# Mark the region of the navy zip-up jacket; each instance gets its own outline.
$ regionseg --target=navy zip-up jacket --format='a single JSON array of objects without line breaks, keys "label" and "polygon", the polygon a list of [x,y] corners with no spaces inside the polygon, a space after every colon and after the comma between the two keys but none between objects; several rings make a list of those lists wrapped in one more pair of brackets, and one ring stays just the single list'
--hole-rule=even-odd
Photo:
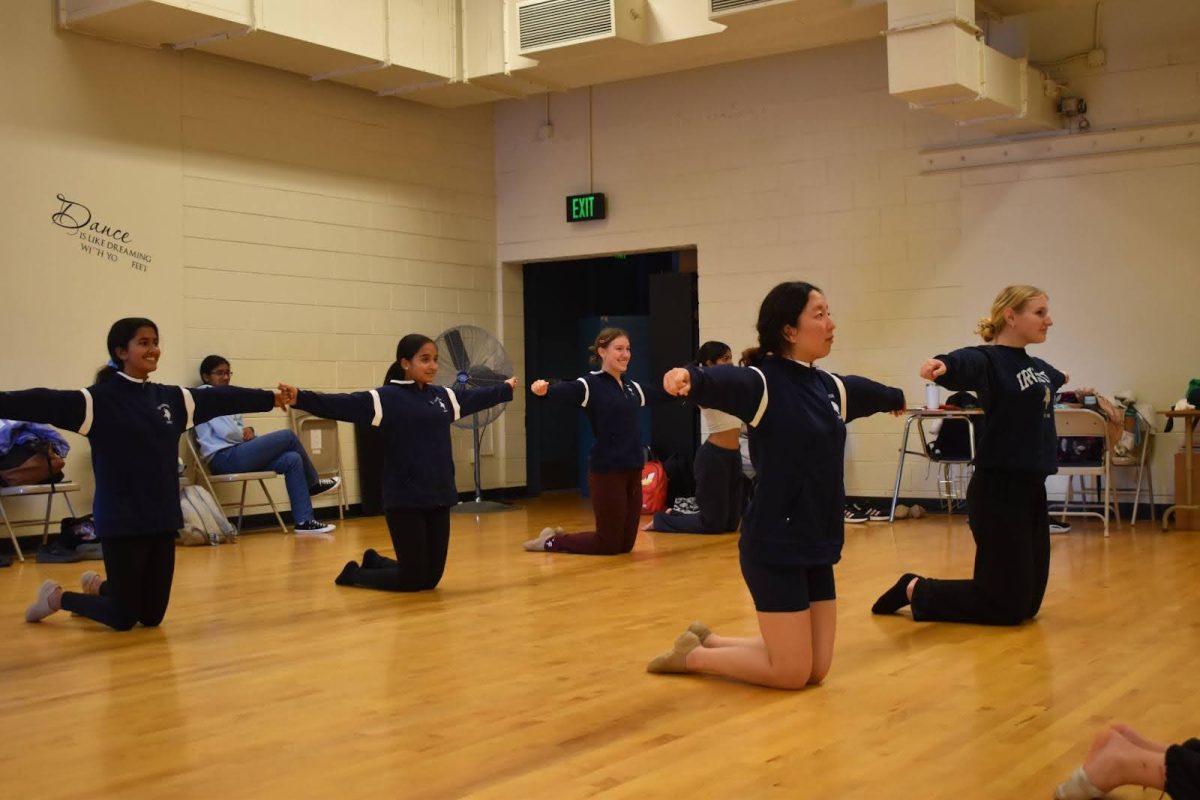
[{"label": "navy zip-up jacket", "polygon": [[343,394],[327,394],[300,390],[295,407],[321,417],[382,427],[386,438],[383,483],[383,502],[385,509],[428,509],[454,506],[458,501],[449,424],[461,417],[513,400],[512,388],[505,383],[489,387],[457,391],[431,384],[420,387],[412,380],[395,381],[373,390]]},{"label": "navy zip-up jacket", "polygon": [[570,402],[581,406],[594,434],[594,441],[589,457],[589,471],[599,473],[641,470],[645,461],[642,446],[640,409],[649,404],[664,402],[674,399],[660,387],[643,387],[637,382],[627,378],[622,383],[605,371],[594,371],[572,381],[564,381],[550,384],[546,398],[558,401]]},{"label": "navy zip-up jacket", "polygon": [[962,348],[936,358],[946,364],[947,371],[936,379],[938,384],[954,391],[975,390],[986,415],[976,447],[975,467],[1050,475],[1057,472],[1057,439],[1054,416],[1054,395],[1066,382],[1065,376],[1045,361],[1027,354],[1026,349],[997,345],[984,345]]},{"label": "navy zip-up jacket", "polygon": [[82,390],[35,389],[0,393],[0,416],[50,424],[85,435],[90,441],[96,488],[93,511],[97,535],[102,539],[154,533],[175,532],[183,526],[179,495],[178,463],[180,435],[195,425],[219,416],[271,410],[275,405],[272,391],[222,387],[195,393],[185,387],[159,384],[117,373],[105,381]]},{"label": "navy zip-up jacket", "polygon": [[742,554],[758,562],[812,566],[832,565],[839,561],[844,540],[844,450],[847,422],[879,412],[904,409],[903,391],[857,376],[841,377],[793,360],[769,356],[756,366],[688,367],[692,382],[688,400],[732,414],[747,422],[751,456],[757,473],[757,488],[743,519],[740,546]]}]

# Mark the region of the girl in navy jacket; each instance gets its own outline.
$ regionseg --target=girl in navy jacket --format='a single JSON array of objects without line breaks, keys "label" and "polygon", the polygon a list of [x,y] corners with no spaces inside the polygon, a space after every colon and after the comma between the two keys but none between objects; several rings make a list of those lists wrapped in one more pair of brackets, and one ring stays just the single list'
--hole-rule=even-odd
[{"label": "girl in navy jacket", "polygon": [[161,354],[157,326],[146,318],[125,318],[114,323],[106,337],[110,361],[90,388],[71,391],[40,389],[0,393],[0,417],[47,423],[89,437],[96,486],[93,508],[97,536],[102,540],[107,581],[94,572],[83,573],[83,593],[64,592],[58,582],[46,580],[25,615],[28,622],[36,622],[63,608],[125,632],[138,624],[157,627],[166,612],[172,586],[176,535],[183,524],[179,499],[178,436],[198,423],[223,415],[264,411],[283,404],[280,395],[267,391],[226,387],[203,392],[148,382],[148,377],[156,368]]},{"label": "girl in navy jacket", "polygon": [[934,580],[906,573],[872,607],[875,614],[892,614],[911,602],[913,620],[959,622],[1016,626],[1038,614],[1048,580],[1050,548],[1045,478],[1057,471],[1057,446],[1053,402],[1054,395],[1069,379],[1064,373],[1026,352],[1026,346],[1045,342],[1052,321],[1045,292],[1035,287],[1019,284],[1005,288],[993,303],[991,316],[981,320],[977,331],[990,346],[967,347],[928,360],[921,366],[920,375],[952,390],[976,390],[985,413],[984,431],[977,445],[974,471],[967,492],[968,520],[977,548],[972,580]]},{"label": "girl in navy jacket", "polygon": [[[643,530],[684,533],[711,534],[736,531],[740,524],[744,501],[746,479],[743,474],[740,444],[741,420],[725,412],[701,407],[702,444],[695,456],[693,465],[696,488],[695,500],[700,512],[693,514],[679,514],[667,512],[657,512]],[[703,366],[717,366],[733,362],[731,348],[723,342],[709,341],[700,347],[695,364]]]},{"label": "girl in navy jacket", "polygon": [[439,368],[437,346],[429,337],[414,333],[403,337],[397,345],[396,358],[384,387],[347,394],[324,394],[281,386],[296,408],[327,418],[382,427],[387,441],[384,458],[383,499],[385,514],[397,559],[386,558],[370,548],[364,552],[360,563],[349,561],[334,583],[405,592],[432,590],[438,585],[445,567],[450,530],[449,507],[458,502],[449,428],[452,421],[513,399],[515,376],[494,386],[458,391],[432,384]]},{"label": "girl in navy jacket", "polygon": [[636,540],[641,512],[641,478],[644,459],[642,445],[640,409],[649,403],[668,401],[670,397],[657,387],[644,387],[625,376],[631,356],[630,340],[626,332],[618,328],[606,328],[599,333],[590,349],[591,360],[602,368],[574,380],[551,384],[544,380],[536,380],[530,387],[534,395],[582,407],[594,432],[594,443],[589,456],[588,481],[596,524],[595,531],[564,534],[561,528],[545,528],[539,536],[524,543],[525,550],[582,554],[611,555],[631,552]]},{"label": "girl in navy jacket", "polygon": [[666,391],[737,416],[749,426],[750,448],[759,483],[742,522],[739,563],[756,607],[761,636],[749,638],[718,636],[701,623],[694,623],[676,640],[674,648],[649,662],[650,672],[709,672],[775,688],[796,689],[821,682],[829,670],[833,651],[836,611],[833,565],[840,560],[843,541],[843,463],[847,421],[879,412],[903,413],[903,392],[857,376],[839,377],[814,367],[814,362],[830,353],[835,326],[823,293],[806,282],[787,282],[774,287],[762,302],[757,323],[759,347],[744,353],[741,366],[675,368],[663,376]]}]

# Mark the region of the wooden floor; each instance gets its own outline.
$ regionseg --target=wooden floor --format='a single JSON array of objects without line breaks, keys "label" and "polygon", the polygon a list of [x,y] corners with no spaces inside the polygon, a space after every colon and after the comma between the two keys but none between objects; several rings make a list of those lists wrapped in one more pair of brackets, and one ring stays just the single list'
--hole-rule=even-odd
[{"label": "wooden floor", "polygon": [[632,556],[601,558],[523,553],[519,543],[545,524],[578,525],[591,515],[578,496],[532,500],[524,510],[482,518],[455,516],[447,576],[434,594],[396,595],[334,586],[333,575],[367,546],[391,550],[382,518],[347,521],[332,540],[252,533],[235,546],[180,549],[172,604],[163,628],[118,634],[62,612],[35,626],[23,623],[21,613],[45,577],[74,586],[83,565],[18,565],[0,572],[0,798],[586,798],[1045,798],[1080,761],[1097,726],[1118,718],[1171,741],[1200,733],[1192,687],[1200,635],[1200,535],[1124,525],[1106,540],[1090,525],[1054,539],[1050,585],[1039,621],[1016,630],[914,623],[907,617],[873,618],[869,604],[904,569],[948,577],[968,575],[974,550],[964,524],[942,518],[848,527],[844,560],[837,570],[840,627],[832,672],[823,687],[789,694],[707,677],[648,675],[643,666],[695,617],[733,635],[755,632],[754,612],[737,568],[736,538],[642,534]]}]

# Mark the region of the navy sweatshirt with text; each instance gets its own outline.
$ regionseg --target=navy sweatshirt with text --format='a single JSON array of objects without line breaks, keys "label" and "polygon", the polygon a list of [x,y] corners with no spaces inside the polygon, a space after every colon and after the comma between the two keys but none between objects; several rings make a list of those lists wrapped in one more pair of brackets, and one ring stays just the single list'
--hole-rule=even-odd
[{"label": "navy sweatshirt with text", "polygon": [[93,512],[97,535],[102,539],[142,534],[174,532],[183,526],[178,481],[179,435],[196,425],[219,416],[271,410],[275,405],[272,391],[222,387],[203,392],[131,378],[121,372],[104,381],[82,390],[35,389],[0,393],[0,417],[45,423],[86,436],[90,441],[95,482]]},{"label": "navy sweatshirt with text", "polygon": [[589,472],[608,473],[642,469],[644,463],[640,411],[646,405],[674,399],[660,387],[643,387],[637,382],[627,378],[620,382],[608,372],[594,371],[572,381],[555,382],[550,385],[546,397],[552,400],[574,403],[582,407],[594,434],[594,443],[589,454]]},{"label": "navy sweatshirt with text", "polygon": [[701,406],[731,413],[748,424],[751,457],[757,473],[757,488],[743,518],[740,546],[743,555],[762,563],[820,566],[838,563],[844,541],[844,495],[843,464],[847,422],[879,412],[898,410],[904,407],[903,391],[857,376],[835,377],[830,373],[790,359],[768,356],[757,366],[688,367],[692,383],[688,399]]},{"label": "navy sweatshirt with text", "polygon": [[976,447],[975,467],[1049,475],[1057,472],[1057,440],[1054,416],[1054,395],[1065,383],[1065,376],[1045,361],[1029,355],[1024,349],[998,345],[984,345],[962,348],[936,358],[946,364],[947,372],[935,380],[938,384],[954,391],[976,390],[985,413],[985,420]]},{"label": "navy sweatshirt with text", "polygon": [[373,390],[343,394],[327,394],[300,390],[295,407],[324,418],[367,424],[382,428],[386,438],[383,481],[383,503],[385,509],[430,509],[454,506],[458,501],[449,425],[455,420],[513,399],[512,388],[506,383],[478,389],[456,390],[431,384],[420,386],[412,381],[393,381]]}]

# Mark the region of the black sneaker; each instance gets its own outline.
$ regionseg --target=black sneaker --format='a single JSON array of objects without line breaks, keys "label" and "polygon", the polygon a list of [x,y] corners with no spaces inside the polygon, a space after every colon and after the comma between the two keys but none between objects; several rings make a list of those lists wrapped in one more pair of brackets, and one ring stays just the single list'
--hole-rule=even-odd
[{"label": "black sneaker", "polygon": [[872,522],[887,521],[889,515],[878,509],[870,506],[857,506],[858,510],[862,511],[866,515],[868,522]]},{"label": "black sneaker", "polygon": [[327,492],[337,488],[340,484],[340,477],[334,477],[332,478],[320,479],[317,484],[309,488],[310,496],[316,496]]},{"label": "black sneaker", "polygon": [[294,532],[297,534],[319,534],[331,532],[337,529],[335,525],[314,520],[299,523],[294,526]]},{"label": "black sneaker", "polygon": [[860,524],[865,523],[869,520],[867,514],[855,504],[851,504],[844,507],[844,522],[852,524]]},{"label": "black sneaker", "polygon": [[1071,524],[1064,522],[1051,522],[1049,525],[1049,530],[1051,534],[1061,534],[1069,532],[1071,529]]}]

